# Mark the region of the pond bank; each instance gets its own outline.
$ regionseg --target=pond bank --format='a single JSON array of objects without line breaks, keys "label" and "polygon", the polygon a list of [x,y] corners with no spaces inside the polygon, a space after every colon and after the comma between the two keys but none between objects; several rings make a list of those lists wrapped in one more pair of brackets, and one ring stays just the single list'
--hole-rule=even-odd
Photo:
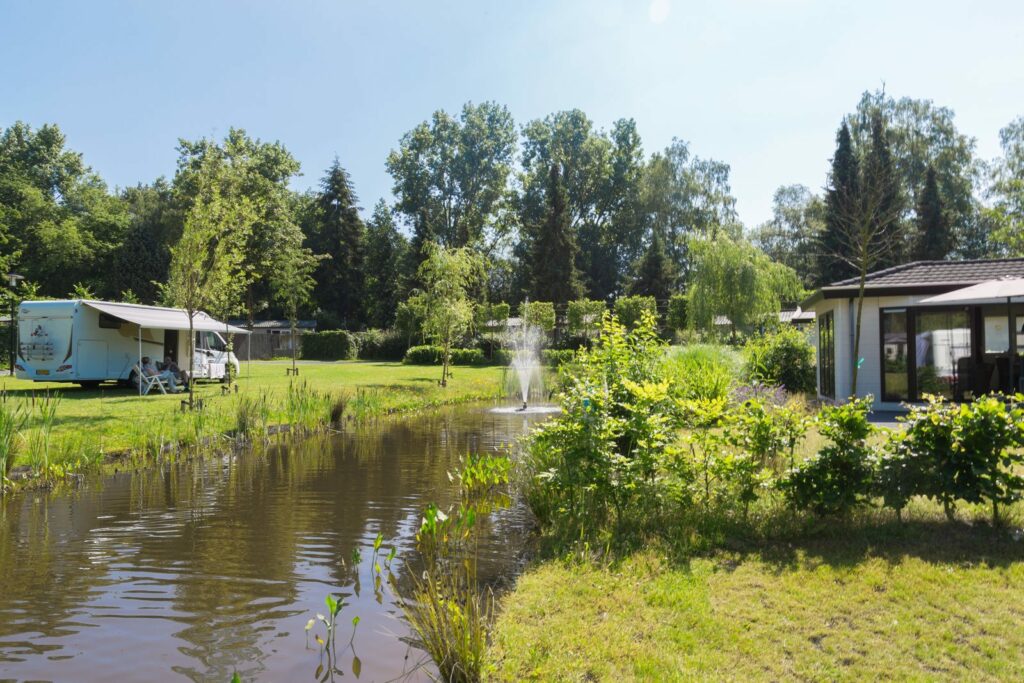
[{"label": "pond bank", "polygon": [[[240,420],[256,420],[258,429],[310,420],[305,427],[325,427],[339,413],[346,422],[357,422],[444,406],[499,398],[503,392],[503,369],[494,367],[457,367],[448,387],[438,387],[439,373],[436,368],[389,363],[351,362],[302,364],[297,380],[286,376],[283,364],[254,362],[244,365],[237,392],[224,396],[218,383],[198,385],[197,395],[206,404],[202,413],[183,413],[180,409],[181,395],[153,395],[140,398],[130,390],[112,387],[86,391],[76,386],[21,381],[7,377],[0,379],[5,406],[22,405],[27,417],[12,469],[17,479],[46,480],[103,468],[109,462],[115,467],[126,460],[150,462],[166,451],[216,441],[238,429]],[[58,399],[52,419],[46,419],[43,408],[46,400]]]}]

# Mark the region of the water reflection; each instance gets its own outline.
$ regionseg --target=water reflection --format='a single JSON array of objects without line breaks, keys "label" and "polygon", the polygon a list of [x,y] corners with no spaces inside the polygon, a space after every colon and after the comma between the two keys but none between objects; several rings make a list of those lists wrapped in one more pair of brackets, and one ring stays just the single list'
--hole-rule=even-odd
[{"label": "water reflection", "polygon": [[[324,609],[324,596],[332,591],[347,598],[339,621],[346,626],[359,615],[356,667],[364,680],[387,680],[411,671],[411,679],[426,678],[421,651],[409,647],[408,630],[387,590],[379,599],[371,588],[370,549],[378,532],[400,551],[393,568],[401,579],[403,554],[410,552],[421,509],[430,501],[447,504],[453,492],[447,475],[467,450],[490,452],[503,448],[544,415],[493,413],[475,407],[390,422],[346,434],[269,447],[264,452],[107,477],[71,493],[15,495],[0,506],[0,678],[91,681],[163,679],[172,671],[189,680],[228,680],[236,669],[245,680],[309,680],[318,664],[318,650],[305,648],[305,621]],[[482,538],[481,576],[491,579],[512,573],[525,537],[526,513],[517,507],[499,512]],[[336,665],[351,676],[354,653],[348,652]],[[362,564],[353,565],[352,550],[362,549]],[[343,627],[337,638],[349,639]]]}]

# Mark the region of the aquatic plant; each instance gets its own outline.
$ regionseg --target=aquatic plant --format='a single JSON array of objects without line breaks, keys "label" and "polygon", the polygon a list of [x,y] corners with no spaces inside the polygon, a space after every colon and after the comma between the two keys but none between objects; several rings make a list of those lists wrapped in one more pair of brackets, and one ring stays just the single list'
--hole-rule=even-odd
[{"label": "aquatic plant", "polygon": [[261,392],[257,398],[250,395],[244,395],[239,398],[236,407],[236,435],[241,438],[252,440],[266,440],[269,432],[271,411],[266,392]]},{"label": "aquatic plant", "polygon": [[45,392],[39,397],[33,396],[33,414],[35,429],[30,432],[28,443],[29,460],[36,469],[45,477],[49,477],[53,427],[56,422],[57,412],[61,399],[60,394],[52,394]]},{"label": "aquatic plant", "polygon": [[28,416],[28,412],[23,402],[11,400],[5,395],[0,403],[0,495],[2,495],[13,462],[24,442],[24,436],[21,431],[25,424]]}]

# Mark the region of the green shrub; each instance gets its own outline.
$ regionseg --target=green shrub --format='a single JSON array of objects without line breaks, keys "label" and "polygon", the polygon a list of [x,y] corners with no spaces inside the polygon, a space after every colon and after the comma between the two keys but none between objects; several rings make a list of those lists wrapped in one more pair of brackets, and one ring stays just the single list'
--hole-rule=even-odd
[{"label": "green shrub", "polygon": [[544,349],[541,353],[541,357],[542,363],[546,366],[554,368],[558,368],[567,363],[572,362],[576,355],[576,351],[572,349]]},{"label": "green shrub", "polygon": [[668,494],[657,473],[680,462],[672,445],[680,424],[677,403],[669,393],[669,384],[658,373],[663,347],[657,336],[655,316],[645,313],[636,329],[630,333],[612,317],[605,316],[600,336],[592,349],[580,351],[575,362],[562,367],[561,414],[546,423],[531,436],[525,466],[532,479],[527,488],[527,500],[542,522],[550,525],[565,538],[579,538],[606,530],[627,528],[661,510]]},{"label": "green shrub", "polygon": [[614,312],[620,323],[628,329],[633,329],[640,321],[644,313],[649,313],[657,318],[657,307],[655,297],[642,295],[621,297],[615,301]]},{"label": "green shrub", "polygon": [[406,352],[402,362],[406,364],[415,365],[439,365],[441,362],[442,349],[440,347],[428,345],[412,346]]},{"label": "green shrub", "polygon": [[815,390],[816,380],[814,348],[804,333],[791,326],[784,326],[776,331],[750,338],[745,347],[747,376],[754,381],[784,387],[791,392],[800,393],[809,393]]},{"label": "green shrub", "polygon": [[554,306],[552,302],[524,302],[520,307],[520,314],[525,324],[538,327],[545,331],[550,331],[554,329],[556,322],[556,316]]},{"label": "green shrub", "polygon": [[300,354],[303,359],[324,360],[355,360],[358,356],[358,342],[354,334],[345,330],[330,330],[300,335]]},{"label": "green shrub", "polygon": [[568,303],[567,310],[567,334],[572,337],[589,339],[596,335],[601,325],[603,315],[607,309],[605,302],[600,300],[580,299]]},{"label": "green shrub", "polygon": [[834,514],[844,515],[867,499],[873,489],[874,457],[867,440],[873,429],[867,418],[873,399],[869,396],[840,405],[823,407],[817,419],[820,433],[831,441],[818,453],[791,470],[779,484],[789,503],[798,510],[810,510],[819,515]]},{"label": "green shrub", "polygon": [[704,344],[693,344],[683,347],[673,349],[665,359],[663,367],[664,374],[671,379],[676,394],[685,399],[703,399],[728,398],[733,387],[739,382],[742,361],[738,353],[733,349],[724,345]]},{"label": "green shrub", "polygon": [[685,294],[673,294],[670,298],[668,305],[666,320],[666,326],[671,330],[676,331],[686,329],[687,325],[687,298]]},{"label": "green shrub", "polygon": [[902,420],[906,428],[890,437],[880,462],[875,489],[888,506],[900,512],[912,496],[926,496],[942,504],[947,516],[952,518],[956,501],[992,504],[994,522],[998,522],[998,507],[1018,501],[1024,491],[1024,480],[1016,472],[1024,457],[1018,449],[1024,445],[1024,412],[1018,400],[1008,405],[1000,396],[987,396],[968,404],[951,404],[931,395],[924,406],[914,407]]},{"label": "green shrub", "polygon": [[401,361],[404,357],[407,347],[407,337],[396,329],[383,330],[379,329],[369,329],[355,334],[358,346],[358,358],[364,360],[387,361]]},{"label": "green shrub", "polygon": [[[437,365],[441,364],[443,349],[437,346],[424,345],[412,347],[408,349],[403,360],[404,363],[414,365]],[[453,348],[451,352],[451,365],[486,365],[487,361],[481,349],[473,349]]]}]

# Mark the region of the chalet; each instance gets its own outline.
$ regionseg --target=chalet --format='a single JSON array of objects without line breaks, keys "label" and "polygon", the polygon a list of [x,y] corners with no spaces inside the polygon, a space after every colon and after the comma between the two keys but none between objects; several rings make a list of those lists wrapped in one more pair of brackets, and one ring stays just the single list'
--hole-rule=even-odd
[{"label": "chalet", "polygon": [[838,401],[853,395],[853,373],[857,365],[856,396],[873,395],[876,408],[898,410],[905,403],[920,402],[925,394],[939,395],[951,400],[966,401],[985,393],[1023,390],[1020,351],[1024,345],[1024,258],[982,260],[913,262],[868,274],[865,281],[859,350],[854,353],[859,277],[838,281],[818,289],[801,306],[815,314],[819,398]]}]

